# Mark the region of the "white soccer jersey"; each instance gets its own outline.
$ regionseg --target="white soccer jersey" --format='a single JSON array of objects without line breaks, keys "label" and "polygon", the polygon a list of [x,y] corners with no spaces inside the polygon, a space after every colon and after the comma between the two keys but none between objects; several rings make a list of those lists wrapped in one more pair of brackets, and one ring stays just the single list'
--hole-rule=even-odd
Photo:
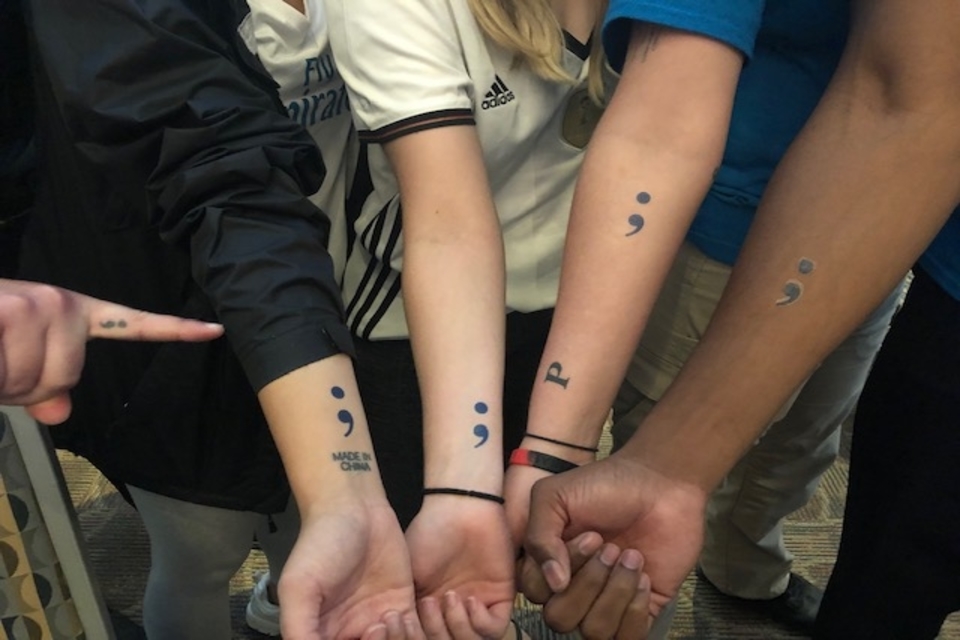
[{"label": "white soccer jersey", "polygon": [[327,20],[321,0],[305,0],[306,14],[301,13],[283,0],[246,0],[251,11],[239,27],[240,34],[250,51],[256,55],[278,85],[278,94],[290,117],[304,126],[319,146],[327,172],[319,191],[310,198],[331,219],[331,234],[328,248],[339,280],[346,260],[347,244],[347,226],[345,205],[357,166],[359,143],[352,120],[345,85],[335,65],[329,45]]},{"label": "white soccer jersey", "polygon": [[585,87],[588,46],[568,36],[563,64],[577,84],[545,81],[525,67],[515,65],[512,55],[483,36],[465,0],[326,0],[330,21],[332,46],[350,94],[353,113],[362,140],[370,143],[369,158],[374,187],[356,224],[357,237],[344,278],[344,297],[351,329],[363,338],[385,339],[409,336],[402,304],[401,277],[403,246],[398,185],[380,145],[408,133],[441,126],[475,123],[506,247],[507,309],[527,312],[555,306],[563,244],[576,175],[582,160],[583,149],[600,113],[590,100]]}]

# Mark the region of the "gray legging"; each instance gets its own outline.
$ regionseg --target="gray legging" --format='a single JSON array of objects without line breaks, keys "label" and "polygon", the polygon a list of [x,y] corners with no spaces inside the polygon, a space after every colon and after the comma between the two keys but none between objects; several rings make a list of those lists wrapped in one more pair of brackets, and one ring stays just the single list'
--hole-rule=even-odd
[{"label": "gray legging", "polygon": [[149,535],[151,547],[151,565],[143,605],[144,626],[149,640],[228,640],[232,637],[229,598],[229,582],[248,556],[255,533],[267,558],[273,576],[279,576],[299,530],[298,516],[292,499],[285,513],[275,515],[276,531],[271,533],[266,516],[253,512],[237,511],[185,502],[127,485]]}]

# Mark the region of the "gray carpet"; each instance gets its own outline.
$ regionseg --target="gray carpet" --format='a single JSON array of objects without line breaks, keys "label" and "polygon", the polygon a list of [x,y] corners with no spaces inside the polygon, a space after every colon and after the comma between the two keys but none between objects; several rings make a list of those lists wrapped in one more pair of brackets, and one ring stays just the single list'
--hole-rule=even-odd
[{"label": "gray carpet", "polygon": [[[140,601],[149,565],[149,550],[145,532],[134,510],[126,504],[112,486],[85,461],[66,453],[61,453],[61,459],[94,567],[107,603],[111,609],[137,622],[140,615]],[[818,492],[810,503],[792,516],[786,530],[787,543],[797,557],[793,568],[816,584],[825,586],[833,563],[839,536],[844,497],[847,465],[846,457],[842,456],[825,476]],[[805,637],[790,632],[730,603],[710,586],[691,576],[684,584],[670,638],[676,640],[773,640]],[[247,628],[243,621],[243,610],[255,575],[266,567],[261,553],[255,550],[231,584],[231,603],[234,616],[236,639],[263,639],[262,635]],[[528,605],[523,607],[517,619],[536,640],[558,637],[544,627],[536,610]],[[960,640],[960,615],[949,620],[940,637],[944,640]]]}]

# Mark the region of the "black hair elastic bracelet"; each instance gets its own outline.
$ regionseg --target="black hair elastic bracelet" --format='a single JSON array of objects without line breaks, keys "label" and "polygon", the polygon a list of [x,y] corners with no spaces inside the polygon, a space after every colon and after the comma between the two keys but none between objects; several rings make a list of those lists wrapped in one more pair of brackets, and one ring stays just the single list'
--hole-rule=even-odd
[{"label": "black hair elastic bracelet", "polygon": [[424,488],[422,492],[424,496],[429,495],[441,494],[462,496],[467,497],[476,498],[493,502],[503,505],[505,501],[503,497],[493,494],[470,490],[454,488]]},{"label": "black hair elastic bracelet", "polygon": [[563,446],[577,450],[594,453],[598,453],[599,449],[596,447],[592,447],[566,442],[560,440],[534,434],[528,432],[523,436],[530,438]]}]

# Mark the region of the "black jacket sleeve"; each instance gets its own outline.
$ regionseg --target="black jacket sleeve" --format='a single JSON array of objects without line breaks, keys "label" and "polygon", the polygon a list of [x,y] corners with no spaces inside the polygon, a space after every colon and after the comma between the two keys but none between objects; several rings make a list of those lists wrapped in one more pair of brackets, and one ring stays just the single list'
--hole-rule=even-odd
[{"label": "black jacket sleeve", "polygon": [[189,252],[194,279],[211,302],[255,390],[298,367],[339,352],[352,352],[350,334],[344,324],[339,292],[325,246],[330,222],[305,198],[319,187],[324,172],[319,153],[308,133],[285,116],[270,78],[239,41],[236,29],[247,8],[241,0],[26,0],[39,61],[73,145],[132,207],[121,219],[105,221],[112,228],[139,225],[155,228],[164,240]]}]

